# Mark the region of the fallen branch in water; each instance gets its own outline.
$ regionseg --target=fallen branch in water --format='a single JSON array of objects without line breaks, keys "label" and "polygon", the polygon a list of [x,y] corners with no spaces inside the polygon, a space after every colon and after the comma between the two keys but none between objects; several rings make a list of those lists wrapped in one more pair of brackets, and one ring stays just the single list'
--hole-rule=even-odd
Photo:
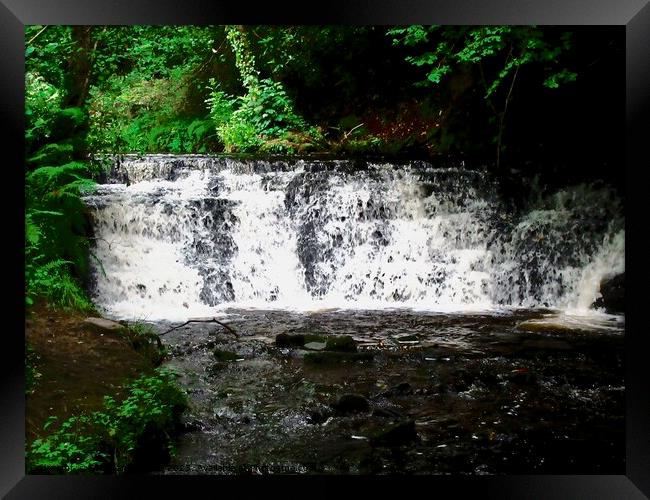
[{"label": "fallen branch in water", "polygon": [[159,336],[164,335],[172,331],[180,328],[190,323],[206,323],[213,322],[218,324],[231,333],[237,337],[238,335],[232,328],[225,324],[219,321],[215,318],[193,318],[195,319],[190,319],[184,323],[180,325],[174,327],[164,332],[159,334]]}]

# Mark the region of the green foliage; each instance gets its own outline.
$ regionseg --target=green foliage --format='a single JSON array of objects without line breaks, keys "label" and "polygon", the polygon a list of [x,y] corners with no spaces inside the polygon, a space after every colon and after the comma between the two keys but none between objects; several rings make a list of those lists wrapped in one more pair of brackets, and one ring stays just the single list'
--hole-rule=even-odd
[{"label": "green foliage", "polygon": [[79,283],[71,275],[71,266],[72,262],[58,259],[39,265],[39,259],[34,263],[28,264],[27,275],[28,292],[27,290],[28,305],[32,305],[34,297],[39,296],[47,298],[54,306],[81,311],[91,311],[95,308],[88,299]]},{"label": "green foliage", "polygon": [[309,127],[303,118],[295,112],[292,101],[281,83],[268,79],[261,79],[252,87],[246,95],[236,98],[228,95],[216,86],[207,102],[210,106],[210,115],[216,126],[217,132],[226,152],[247,152],[262,150],[275,153],[294,152],[298,145],[294,140],[298,134],[302,134],[299,140],[300,144],[308,143],[320,140],[320,134],[316,128]]},{"label": "green foliage", "polygon": [[25,89],[25,113],[26,121],[25,125],[26,139],[28,144],[41,140],[47,139],[53,134],[55,122],[62,103],[62,96],[59,89],[46,81],[40,74],[26,72]]},{"label": "green foliage", "polygon": [[[27,74],[39,75],[50,85],[58,89],[64,89],[68,81],[68,68],[62,63],[69,60],[75,48],[72,36],[71,26],[54,26],[33,25],[25,27],[25,39],[26,43],[25,62]],[[60,96],[65,99],[65,94]]]},{"label": "green foliage", "polygon": [[[96,471],[111,458],[108,453],[100,451],[101,439],[99,435],[87,431],[95,424],[94,413],[91,417],[83,415],[71,417],[65,421],[55,433],[45,439],[35,439],[32,444],[27,454],[27,473],[52,473],[56,474],[73,473],[87,473]],[[49,427],[56,418],[51,419],[46,423],[45,428]]]},{"label": "green foliage", "polygon": [[[300,135],[300,144],[304,147],[304,142],[312,142],[318,135],[317,129],[309,128],[305,121],[296,111],[292,100],[287,93],[283,84],[270,78],[261,78],[246,27],[241,26],[227,26],[226,37],[235,56],[235,61],[243,85],[247,91],[245,95],[237,97],[226,94],[214,79],[210,81],[211,93],[206,102],[210,107],[210,115],[215,124],[218,135],[226,152],[243,152],[260,151],[276,153],[293,152],[299,145],[293,141]],[[268,48],[274,39],[268,37],[263,40],[262,45]]]},{"label": "green foliage", "polygon": [[84,163],[72,162],[64,165],[53,167],[49,166],[37,168],[26,175],[25,257],[26,291],[27,305],[31,304],[36,296],[45,296],[56,306],[85,310],[91,310],[92,306],[85,294],[76,276],[84,276],[87,271],[87,249],[85,209],[80,195],[94,188],[94,183],[86,177],[87,168]]},{"label": "green foliage", "polygon": [[[426,80],[419,84],[424,85],[439,84],[445,75],[449,75],[457,64],[480,65],[486,90],[485,97],[489,98],[501,87],[508,78],[513,76],[518,68],[534,63],[547,67],[560,64],[560,56],[571,47],[570,32],[563,33],[559,41],[546,39],[545,32],[538,28],[529,26],[491,26],[469,27],[445,26],[425,26],[416,25],[391,29],[386,33],[393,38],[393,44],[414,47],[420,46],[428,50],[406,58],[410,63],[427,68]],[[556,88],[561,83],[575,80],[576,74],[564,68],[545,79],[544,84],[550,88]],[[486,70],[492,68],[491,74],[485,74]]]},{"label": "green foliage", "polygon": [[30,345],[26,344],[25,349],[25,391],[26,395],[32,394],[34,391],[39,379],[42,375],[37,368],[39,357]]},{"label": "green foliage", "polygon": [[216,132],[212,121],[206,117],[193,117],[185,114],[184,108],[190,85],[180,70],[175,70],[169,78],[147,79],[136,73],[123,77],[112,78],[105,89],[91,88],[89,103],[90,125],[88,141],[93,150],[100,152],[141,152],[204,153],[209,151],[216,141]]},{"label": "green foliage", "polygon": [[232,50],[235,55],[236,65],[240,73],[243,84],[249,91],[253,90],[258,86],[259,72],[256,67],[255,60],[244,26],[226,26],[226,36]]},{"label": "green foliage", "polygon": [[[146,452],[158,451],[159,446],[169,458],[175,451],[172,437],[182,413],[187,405],[186,396],[175,383],[176,375],[168,370],[158,369],[153,375],[140,377],[128,386],[126,398],[120,402],[109,396],[105,397],[103,410],[74,416],[63,422],[57,430],[46,437],[35,439],[27,453],[27,473],[98,473],[105,472],[121,474],[134,468],[147,466],[141,463]],[[57,420],[52,416],[44,426],[45,431]]]},{"label": "green foliage", "polygon": [[[421,86],[439,86],[445,77],[462,68],[470,68],[479,74],[484,90],[484,99],[493,113],[489,122],[496,129],[491,141],[497,145],[496,165],[499,169],[505,126],[505,119],[519,71],[522,67],[536,66],[541,73],[547,75],[540,83],[547,88],[558,88],[560,84],[576,80],[577,74],[562,66],[562,55],[571,48],[571,32],[564,32],[558,38],[554,32],[545,31],[533,26],[434,26],[399,27],[388,30],[387,34],[392,37],[394,45],[420,49],[419,53],[407,56],[406,60],[412,64],[427,69],[426,79],[417,83]],[[453,137],[448,131],[443,134],[448,138]]]},{"label": "green foliage", "polygon": [[49,143],[41,148],[31,157],[27,159],[27,163],[31,165],[47,165],[68,164],[72,162],[74,150],[72,144],[60,143]]},{"label": "green foliage", "polygon": [[547,87],[552,89],[559,88],[560,85],[564,83],[575,81],[577,77],[576,73],[575,73],[565,69],[557,73],[553,74],[546,79],[543,84]]}]

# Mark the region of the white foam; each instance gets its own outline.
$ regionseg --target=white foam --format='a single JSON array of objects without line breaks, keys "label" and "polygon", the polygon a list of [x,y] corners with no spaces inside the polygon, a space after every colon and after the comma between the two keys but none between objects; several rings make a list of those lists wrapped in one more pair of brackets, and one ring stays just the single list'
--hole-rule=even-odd
[{"label": "white foam", "polygon": [[[476,191],[483,178],[465,178],[463,171],[446,172],[454,181],[426,193],[415,169],[396,171],[386,165],[374,165],[373,175],[329,172],[326,189],[297,200],[292,211],[284,205],[288,186],[303,170],[268,172],[262,175],[231,161],[217,172],[207,167],[174,171],[173,162],[168,158],[162,166],[148,160],[123,167],[136,179],[131,185],[105,184],[87,200],[94,209],[96,252],[106,275],[95,265],[94,301],[111,316],[125,318],[182,320],[188,317],[211,315],[231,307],[312,311],[327,309],[378,309],[409,308],[419,311],[450,312],[500,312],[509,307],[550,307],[565,311],[560,321],[602,321],[601,312],[588,309],[597,297],[601,279],[624,271],[624,233],[613,224],[593,256],[581,247],[567,250],[575,253],[572,265],[556,265],[557,255],[540,255],[540,247],[528,244],[542,233],[558,242],[558,249],[549,244],[542,248],[550,252],[568,251],[560,246],[571,218],[576,195],[558,194],[552,205],[533,210],[516,222],[505,236],[496,233],[494,220],[505,220],[500,204]],[[317,254],[313,256],[313,290],[310,286],[298,250],[305,221],[312,221]],[[235,299],[211,306],[205,301],[206,275],[220,286],[227,279]],[[206,201],[227,203],[225,224],[216,229],[210,223],[215,215],[199,208]],[[215,230],[232,239],[231,249],[215,239]],[[516,274],[520,278],[509,286],[507,279]]]}]

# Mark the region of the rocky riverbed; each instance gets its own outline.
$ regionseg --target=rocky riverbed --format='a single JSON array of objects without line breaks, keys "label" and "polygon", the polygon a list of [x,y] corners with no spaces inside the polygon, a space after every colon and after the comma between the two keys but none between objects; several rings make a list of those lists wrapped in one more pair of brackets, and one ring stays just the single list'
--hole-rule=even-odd
[{"label": "rocky riverbed", "polygon": [[[551,473],[621,474],[625,471],[624,423],[623,318],[603,315],[589,321],[571,320],[548,311],[524,311],[489,314],[436,314],[407,311],[324,311],[308,314],[282,311],[230,310],[222,321],[234,329],[234,334],[215,322],[191,323],[162,336],[172,355],[167,364],[177,370],[192,402],[176,457],[163,472],[170,474],[380,474],[384,473],[481,474]],[[174,325],[157,323],[162,333]]]}]

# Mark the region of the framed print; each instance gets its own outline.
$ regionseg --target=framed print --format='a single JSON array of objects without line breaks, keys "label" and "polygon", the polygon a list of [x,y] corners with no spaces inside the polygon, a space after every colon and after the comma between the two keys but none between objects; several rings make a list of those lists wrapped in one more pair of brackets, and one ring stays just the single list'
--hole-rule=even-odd
[{"label": "framed print", "polygon": [[313,13],[280,5],[251,6],[229,2],[49,2],[2,0],[0,12],[8,186],[5,207],[15,241],[25,241],[7,269],[12,286],[23,286],[26,298],[7,293],[7,309],[24,324],[25,338],[7,328],[2,446],[5,457],[0,490],[10,498],[80,495],[90,498],[193,491],[197,483],[211,492],[225,484],[242,492],[275,484],[333,492],[349,486],[398,491],[410,484],[451,494],[482,494],[492,498],[643,498],[650,494],[648,378],[643,358],[644,210],[640,205],[647,155],[641,152],[647,100],[650,9],[643,0],[605,4],[476,2],[347,2],[316,6]]}]

